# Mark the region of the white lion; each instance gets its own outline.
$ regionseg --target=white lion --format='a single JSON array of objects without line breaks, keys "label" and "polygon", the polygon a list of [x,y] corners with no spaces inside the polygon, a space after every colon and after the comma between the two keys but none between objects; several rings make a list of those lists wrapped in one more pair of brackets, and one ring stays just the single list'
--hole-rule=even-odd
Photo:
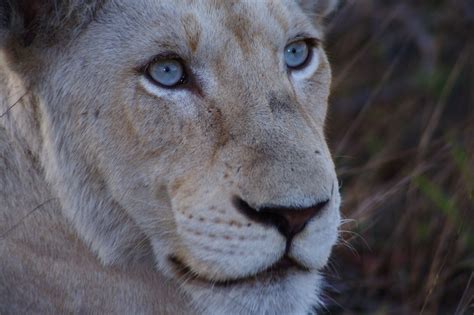
[{"label": "white lion", "polygon": [[195,314],[308,314],[318,302],[321,284],[319,271],[324,267],[338,236],[340,198],[335,170],[323,133],[332,73],[322,46],[322,20],[337,5],[335,0],[14,0],[0,3],[0,314],[54,313]]}]

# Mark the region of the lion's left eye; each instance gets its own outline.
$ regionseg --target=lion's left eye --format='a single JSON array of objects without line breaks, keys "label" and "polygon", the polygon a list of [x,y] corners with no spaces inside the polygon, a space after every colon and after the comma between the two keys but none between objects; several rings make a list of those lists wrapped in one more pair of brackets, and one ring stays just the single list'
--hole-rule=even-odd
[{"label": "lion's left eye", "polygon": [[284,59],[287,66],[291,69],[297,69],[302,67],[306,65],[310,57],[310,48],[307,42],[302,40],[295,42],[291,43],[285,47],[284,55]]}]

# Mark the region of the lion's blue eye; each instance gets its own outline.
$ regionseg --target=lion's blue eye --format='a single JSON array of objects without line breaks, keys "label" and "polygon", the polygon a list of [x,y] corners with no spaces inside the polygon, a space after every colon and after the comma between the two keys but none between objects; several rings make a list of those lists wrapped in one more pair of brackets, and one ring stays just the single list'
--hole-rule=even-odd
[{"label": "lion's blue eye", "polygon": [[285,61],[286,65],[290,68],[298,68],[304,65],[307,61],[309,57],[310,53],[310,49],[308,45],[305,41],[298,41],[290,44],[285,47],[284,56]]},{"label": "lion's blue eye", "polygon": [[159,60],[150,65],[148,69],[148,75],[155,81],[161,85],[165,87],[173,87],[180,84],[184,83],[185,79],[185,74],[184,67],[180,61],[173,59],[165,59],[163,60]]}]

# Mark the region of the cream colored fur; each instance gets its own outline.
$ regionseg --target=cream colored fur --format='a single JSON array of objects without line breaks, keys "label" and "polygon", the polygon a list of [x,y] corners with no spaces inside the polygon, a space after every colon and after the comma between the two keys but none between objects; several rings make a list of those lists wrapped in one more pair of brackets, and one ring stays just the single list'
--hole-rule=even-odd
[{"label": "cream colored fur", "polygon": [[[319,272],[325,265],[338,235],[340,197],[333,163],[323,134],[331,79],[330,69],[323,47],[315,48],[312,63],[305,71],[288,72],[283,63],[283,47],[297,35],[323,39],[320,20],[334,9],[335,1],[315,0],[167,1],[161,0],[19,1],[27,6],[0,5],[0,239],[0,314],[48,313],[127,314],[308,314],[319,302],[321,283]],[[294,238],[289,255],[311,271],[291,271],[283,278],[266,281],[253,280],[227,285],[212,285],[213,281],[223,282],[253,276],[278,261],[285,249],[285,240],[275,227],[258,224],[237,211],[232,201],[237,195],[256,209],[271,206],[302,208],[329,199],[327,207]],[[193,88],[163,89],[153,84],[136,69],[158,54],[171,51],[182,56],[195,77]],[[169,257],[177,257],[192,270],[187,276],[177,273]]]}]

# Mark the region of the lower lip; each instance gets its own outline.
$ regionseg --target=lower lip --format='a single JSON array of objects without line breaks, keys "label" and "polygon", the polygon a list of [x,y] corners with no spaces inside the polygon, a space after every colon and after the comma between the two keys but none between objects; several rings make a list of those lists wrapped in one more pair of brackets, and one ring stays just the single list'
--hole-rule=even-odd
[{"label": "lower lip", "polygon": [[278,282],[286,278],[291,273],[306,273],[311,272],[307,269],[294,263],[291,259],[285,258],[269,268],[254,275],[236,279],[222,280],[211,280],[198,275],[176,257],[169,257],[169,260],[173,266],[176,273],[181,277],[185,278],[184,281],[204,285],[209,285],[221,287],[227,287],[265,281],[272,282]]}]

